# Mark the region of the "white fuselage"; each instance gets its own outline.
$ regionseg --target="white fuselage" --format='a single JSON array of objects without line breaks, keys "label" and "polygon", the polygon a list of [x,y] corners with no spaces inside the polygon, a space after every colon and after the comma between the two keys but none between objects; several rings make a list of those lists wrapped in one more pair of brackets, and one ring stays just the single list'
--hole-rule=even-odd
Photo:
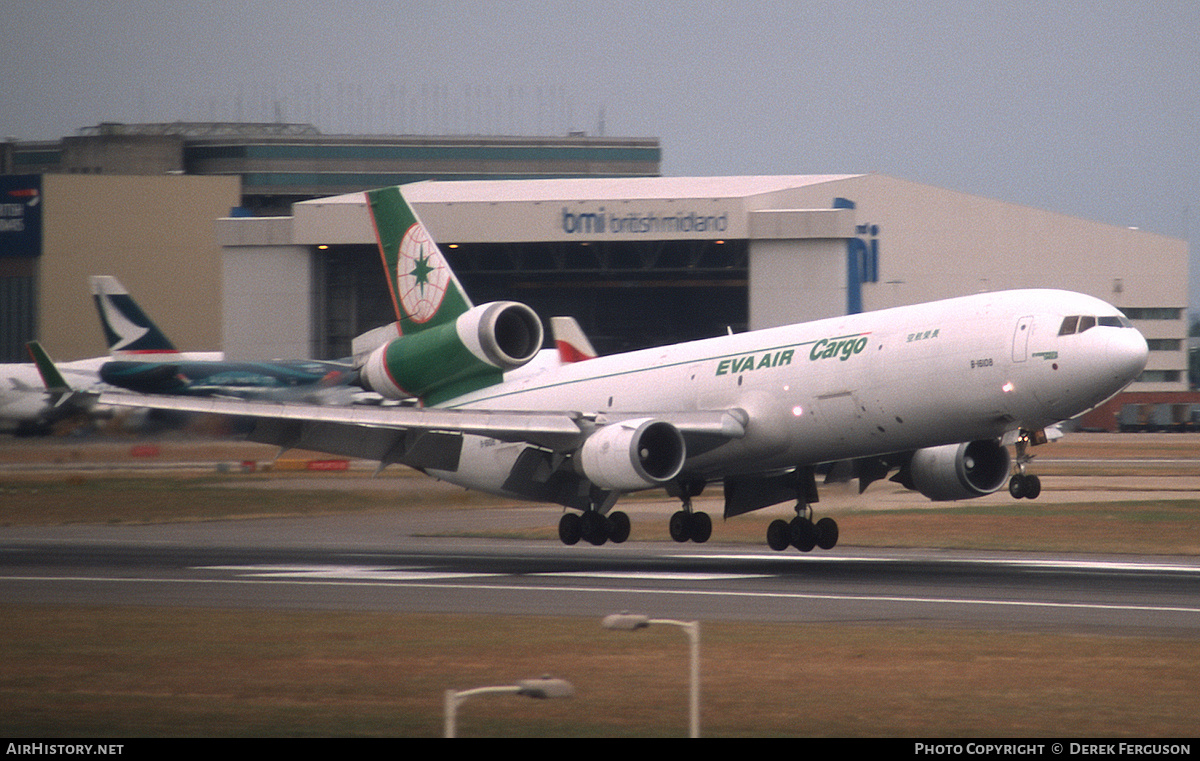
[{"label": "white fuselage", "polygon": [[[669,421],[672,412],[742,409],[746,414],[745,436],[687,460],[686,470],[709,478],[898,452],[1001,436],[1014,429],[1038,430],[1088,411],[1117,393],[1141,373],[1147,358],[1147,343],[1110,304],[1086,295],[1056,290],[1019,290],[976,295],[650,349],[550,368],[460,397],[442,406],[496,410],[576,410],[586,414],[641,413]],[[496,491],[496,474],[506,470],[524,446],[467,436],[460,471],[434,475],[469,487]],[[1106,317],[1108,323],[1075,334],[1059,335],[1064,318],[1073,315]]]},{"label": "white fuselage", "polygon": [[[54,409],[54,401],[35,365],[31,363],[0,364],[0,430],[40,423],[52,416]],[[80,390],[93,390],[99,385],[98,368],[109,358],[103,357],[58,364],[57,368],[71,387]]]},{"label": "white fuselage", "polygon": [[[47,391],[43,380],[36,366],[31,363],[0,364],[0,430],[19,428],[24,425],[41,423],[53,417],[55,412],[54,396]],[[113,356],[103,356],[59,363],[55,366],[73,391],[96,392],[111,389],[99,379],[100,367],[112,360]],[[211,361],[223,358],[223,352],[191,352],[144,356],[160,356],[164,359],[186,359],[198,361]]]}]

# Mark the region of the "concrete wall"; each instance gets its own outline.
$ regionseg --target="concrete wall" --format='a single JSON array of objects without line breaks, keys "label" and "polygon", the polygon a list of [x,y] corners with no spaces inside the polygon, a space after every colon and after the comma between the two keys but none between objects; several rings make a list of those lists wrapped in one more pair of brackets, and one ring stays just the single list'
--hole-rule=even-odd
[{"label": "concrete wall", "polygon": [[846,312],[846,245],[842,239],[813,239],[809,240],[752,240],[749,249],[749,328],[753,330],[840,315]]},{"label": "concrete wall", "polygon": [[228,360],[300,359],[314,356],[312,341],[314,328],[313,262],[310,248],[303,246],[271,246],[267,247],[235,247],[225,249],[222,265],[222,280],[225,296],[223,323],[224,348]]},{"label": "concrete wall", "polygon": [[89,275],[115,275],[181,350],[213,351],[222,349],[221,250],[216,238],[214,221],[240,203],[240,179],[233,177],[44,175],[43,180],[44,224],[43,252],[38,265],[39,306],[38,311],[39,338],[53,358],[64,361],[105,354],[106,348],[88,283]]}]

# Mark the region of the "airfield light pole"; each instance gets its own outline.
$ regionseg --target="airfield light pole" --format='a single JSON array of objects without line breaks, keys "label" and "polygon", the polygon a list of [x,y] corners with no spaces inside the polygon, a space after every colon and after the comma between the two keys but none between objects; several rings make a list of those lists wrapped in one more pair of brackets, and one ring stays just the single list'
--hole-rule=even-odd
[{"label": "airfield light pole", "polygon": [[538,699],[564,698],[574,696],[574,686],[565,680],[544,676],[539,678],[523,680],[513,685],[482,687],[461,691],[447,689],[444,694],[444,738],[456,738],[456,719],[458,707],[469,697],[487,694],[513,694]]},{"label": "airfield light pole", "polygon": [[653,624],[673,625],[683,629],[688,638],[690,647],[690,738],[700,738],[699,709],[699,664],[700,630],[698,621],[687,622],[669,619],[653,619],[646,615],[624,612],[607,616],[602,621],[602,626],[607,629],[631,631],[647,628]]}]

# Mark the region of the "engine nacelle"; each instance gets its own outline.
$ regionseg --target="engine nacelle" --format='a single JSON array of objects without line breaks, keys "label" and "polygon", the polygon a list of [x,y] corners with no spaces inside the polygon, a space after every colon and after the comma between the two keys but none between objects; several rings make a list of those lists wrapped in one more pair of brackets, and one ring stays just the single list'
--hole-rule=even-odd
[{"label": "engine nacelle", "polygon": [[397,399],[418,397],[431,405],[499,382],[505,372],[522,366],[534,358],[542,347],[543,339],[542,323],[534,311],[526,305],[514,302],[495,302],[472,308],[454,321],[394,339],[372,351],[361,369],[362,385],[388,398]]},{"label": "engine nacelle", "polygon": [[1008,449],[995,440],[982,440],[923,449],[915,452],[909,465],[912,487],[935,502],[973,498],[993,493],[1006,484],[1010,470],[1010,457]]},{"label": "engine nacelle", "polygon": [[588,437],[579,451],[578,459],[583,472],[589,481],[602,489],[614,491],[635,491],[662,485],[679,474],[686,458],[686,449],[682,433],[673,425],[665,421],[643,418],[606,425]]}]

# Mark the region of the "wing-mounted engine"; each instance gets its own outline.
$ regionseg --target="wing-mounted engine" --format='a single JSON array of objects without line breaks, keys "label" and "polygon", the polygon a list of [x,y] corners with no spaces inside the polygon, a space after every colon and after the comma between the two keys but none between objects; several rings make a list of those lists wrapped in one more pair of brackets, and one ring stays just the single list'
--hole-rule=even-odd
[{"label": "wing-mounted engine", "polygon": [[613,423],[602,427],[587,438],[578,453],[579,468],[590,482],[601,489],[621,492],[634,491],[662,485],[679,475],[686,458],[686,448],[683,436],[677,427],[667,422],[650,418],[642,418]]},{"label": "wing-mounted engine", "polygon": [[1009,450],[996,440],[980,440],[972,442],[922,449],[914,453],[906,469],[893,479],[935,501],[946,501],[972,498],[994,493],[1006,484],[1010,470]]},{"label": "wing-mounted engine", "polygon": [[390,399],[418,397],[430,405],[500,382],[505,372],[522,366],[535,357],[543,344],[543,326],[536,313],[526,305],[514,302],[495,302],[472,308],[453,321],[396,338],[377,348],[368,355],[361,371],[363,386]]}]

